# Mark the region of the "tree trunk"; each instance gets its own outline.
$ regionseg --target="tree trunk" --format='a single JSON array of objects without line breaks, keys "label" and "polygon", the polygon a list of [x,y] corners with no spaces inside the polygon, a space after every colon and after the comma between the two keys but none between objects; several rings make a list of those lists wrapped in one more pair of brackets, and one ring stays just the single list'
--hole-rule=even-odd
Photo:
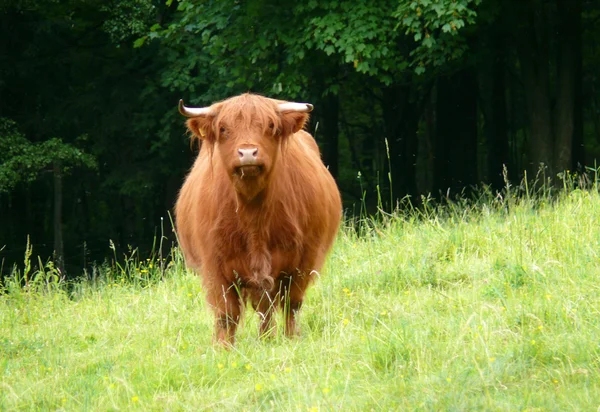
[{"label": "tree trunk", "polygon": [[549,88],[549,58],[544,5],[542,0],[535,0],[533,6],[525,12],[526,18],[522,32],[518,41],[518,51],[526,97],[531,136],[530,147],[530,172],[534,174],[538,172],[540,164],[546,165],[551,173],[553,169],[553,142]]},{"label": "tree trunk", "polygon": [[569,1],[561,0],[561,7],[568,7],[571,9],[568,15],[570,20],[571,44],[571,48],[573,56],[573,125],[572,152],[572,161],[571,166],[574,171],[585,164],[585,151],[583,137],[583,100],[582,81],[583,77],[582,36],[582,4],[581,0],[575,0]]},{"label": "tree trunk", "polygon": [[419,146],[418,150],[419,154],[419,162],[416,175],[417,194],[430,193],[433,191],[434,176],[435,170],[435,130],[436,118],[434,101],[435,93],[431,90],[426,97],[426,102],[424,107],[423,118],[424,122],[422,134],[418,140]]},{"label": "tree trunk", "polygon": [[54,231],[54,262],[56,267],[64,274],[64,264],[65,266],[64,255],[63,235],[62,226],[62,206],[63,200],[62,163],[60,160],[56,160],[53,166],[54,188],[54,225],[53,223]]},{"label": "tree trunk", "polygon": [[580,0],[557,0],[558,22],[557,90],[557,102],[554,115],[555,125],[555,135],[554,158],[556,173],[572,168],[572,155],[574,126],[576,83],[575,77],[577,57],[575,49],[578,42],[578,21],[580,17]]},{"label": "tree trunk", "polygon": [[492,188],[498,191],[502,189],[505,185],[503,173],[504,165],[508,166],[509,159],[508,126],[506,104],[505,57],[505,48],[503,34],[494,27],[481,46],[487,53],[480,70],[480,77],[482,110],[484,119],[484,132],[486,137],[488,153],[486,161],[486,177]]},{"label": "tree trunk", "polygon": [[339,156],[338,152],[339,130],[339,96],[330,92],[323,100],[321,111],[322,115],[322,121],[319,126],[318,135],[321,135],[323,144],[323,159],[325,164],[328,168],[333,177],[337,180],[339,175]]},{"label": "tree trunk", "polygon": [[[411,100],[411,87],[390,87],[383,90],[383,115],[385,136],[389,150],[389,166],[390,180],[389,184],[392,202],[407,195],[416,196],[416,167],[418,146],[417,137],[418,124],[420,113],[416,103]],[[396,206],[392,203],[391,208]]]},{"label": "tree trunk", "polygon": [[434,188],[444,193],[449,189],[457,191],[470,188],[477,183],[477,80],[473,69],[467,68],[451,75],[439,78],[437,86],[437,117],[436,134]]}]

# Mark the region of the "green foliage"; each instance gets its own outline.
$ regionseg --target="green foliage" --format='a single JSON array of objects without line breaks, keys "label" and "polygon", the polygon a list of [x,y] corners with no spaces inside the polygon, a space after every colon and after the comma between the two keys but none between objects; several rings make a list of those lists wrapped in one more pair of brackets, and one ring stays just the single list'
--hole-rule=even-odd
[{"label": "green foliage", "polygon": [[[208,89],[201,100],[208,102],[227,91],[228,96],[236,90],[258,90],[274,95],[293,97],[310,87],[309,77],[319,76],[331,66],[346,64],[358,73],[368,75],[387,85],[404,72],[408,65],[406,47],[399,46],[404,40],[394,28],[396,21],[391,15],[392,9],[388,1],[363,2],[315,1],[306,3],[290,2],[276,5],[260,0],[241,3],[232,1],[206,2],[183,0],[178,3],[174,19],[160,29],[154,25],[147,35],[136,40],[136,47],[142,46],[149,39],[158,38],[169,50],[169,61],[173,64],[163,76],[163,84],[168,87],[191,92]],[[333,78],[330,83],[321,93],[337,92],[340,86]],[[324,67],[315,66],[322,60]]]},{"label": "green foliage", "polygon": [[[411,65],[417,74],[423,74],[426,66],[439,67],[451,60],[457,60],[467,50],[462,28],[474,23],[479,0],[433,2],[402,1],[398,3],[385,0],[348,2],[334,0],[322,1],[271,3],[264,0],[255,0],[241,3],[231,0],[216,2],[183,0],[176,3],[176,11],[169,19],[148,28],[147,32],[134,41],[134,48],[148,45],[151,40],[158,41],[167,64],[161,78],[162,85],[172,90],[190,94],[198,103],[207,104],[227,96],[250,90],[288,98],[305,95],[312,87],[317,94],[337,93],[342,85],[334,73],[353,71],[360,76],[367,76],[385,87],[411,78]],[[319,89],[315,88],[315,78],[324,80]]]},{"label": "green foliage", "polygon": [[[305,78],[290,66],[296,57],[287,47],[293,38],[289,37],[294,28],[286,19],[293,19],[288,10],[258,1],[241,3],[230,0],[217,2],[181,1],[177,3],[177,12],[172,20],[160,28],[152,26],[147,35],[148,39],[159,39],[169,65],[162,76],[162,84],[171,89],[200,95],[201,102],[208,103],[234,93],[250,90],[265,91],[272,95],[298,93],[306,83]],[[139,46],[143,43],[139,38],[135,44]]]},{"label": "green foliage", "polygon": [[8,192],[20,182],[28,183],[37,179],[39,175],[55,162],[60,161],[67,173],[72,167],[79,167],[96,168],[95,158],[72,145],[64,143],[58,138],[54,138],[38,143],[32,143],[19,133],[14,122],[0,117],[0,192]]},{"label": "green foliage", "polygon": [[425,72],[427,66],[439,67],[462,56],[468,48],[462,31],[466,26],[474,24],[477,16],[477,7],[483,0],[406,0],[401,2],[393,15],[399,20],[398,27],[404,30],[406,34],[412,36],[417,46],[411,53],[414,60],[413,65],[417,74],[421,74]]},{"label": "green foliage", "polygon": [[390,5],[389,1],[354,2],[334,1],[319,2],[313,1],[307,3],[299,2],[295,9],[296,14],[306,16],[299,28],[302,37],[299,41],[308,47],[323,51],[327,56],[336,55],[343,63],[352,64],[356,72],[375,77],[387,85],[391,84],[395,74],[404,72],[408,64],[399,43],[403,41],[398,32],[394,30],[395,21],[390,15]]},{"label": "green foliage", "polygon": [[[111,16],[105,20],[102,26],[103,30],[110,35],[114,42],[119,42],[128,39],[132,37],[145,35],[149,25],[156,16],[157,9],[153,1],[141,0],[111,0],[101,5],[100,10]],[[146,37],[141,37],[137,41],[140,47]]]}]

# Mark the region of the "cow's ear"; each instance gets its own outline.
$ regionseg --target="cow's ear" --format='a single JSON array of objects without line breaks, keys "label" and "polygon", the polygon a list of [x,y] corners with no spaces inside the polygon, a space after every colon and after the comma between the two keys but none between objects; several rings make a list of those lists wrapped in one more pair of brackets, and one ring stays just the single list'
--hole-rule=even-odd
[{"label": "cow's ear", "polygon": [[288,136],[297,132],[303,129],[309,118],[309,114],[305,112],[289,111],[291,112],[282,112],[281,116],[283,136]]},{"label": "cow's ear", "polygon": [[210,115],[203,116],[193,117],[187,120],[187,126],[190,132],[197,138],[201,140],[206,141],[210,143],[214,143],[215,139],[215,135],[213,127],[214,116]]}]

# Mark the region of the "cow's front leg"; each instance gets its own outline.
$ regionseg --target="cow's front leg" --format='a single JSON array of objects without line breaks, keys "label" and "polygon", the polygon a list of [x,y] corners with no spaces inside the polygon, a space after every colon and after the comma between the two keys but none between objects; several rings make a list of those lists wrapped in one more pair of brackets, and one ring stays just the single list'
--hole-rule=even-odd
[{"label": "cow's front leg", "polygon": [[306,289],[310,283],[310,275],[309,275],[299,271],[295,275],[284,278],[281,282],[283,292],[282,299],[285,322],[285,334],[289,337],[293,337],[299,334],[297,323],[297,317],[302,305]]},{"label": "cow's front leg", "polygon": [[297,325],[297,321],[296,317],[299,312],[302,305],[302,299],[296,300],[290,299],[286,314],[285,315],[286,319],[285,328],[285,334],[289,337],[293,337],[299,335],[299,330]]},{"label": "cow's front leg", "polygon": [[270,294],[266,291],[254,290],[251,296],[252,304],[254,309],[260,317],[259,333],[261,337],[269,337],[273,335],[274,329],[274,321],[272,316],[274,311],[274,303]]},{"label": "cow's front leg", "polygon": [[237,287],[223,283],[213,287],[209,292],[208,297],[208,303],[212,306],[215,313],[215,319],[214,338],[215,342],[225,346],[233,345],[235,340],[235,332],[240,319],[241,307],[241,300]]}]

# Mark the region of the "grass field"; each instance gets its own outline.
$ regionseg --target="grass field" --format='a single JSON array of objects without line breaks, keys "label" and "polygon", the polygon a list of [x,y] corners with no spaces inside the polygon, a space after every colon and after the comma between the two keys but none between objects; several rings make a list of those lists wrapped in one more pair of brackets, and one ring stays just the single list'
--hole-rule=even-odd
[{"label": "grass field", "polygon": [[156,280],[158,262],[130,259],[123,269],[100,268],[96,279],[65,285],[45,282],[49,274],[29,274],[28,288],[9,280],[0,301],[0,409],[77,410],[290,410],[294,411],[357,410],[597,410],[600,403],[600,198],[597,191],[570,189],[557,197],[518,198],[508,195],[470,204],[458,203],[399,214],[361,228],[359,237],[352,227],[342,231],[320,280],[310,291],[300,318],[301,337],[290,341],[279,334],[272,340],[257,340],[258,320],[248,308],[234,349],[228,352],[211,345],[212,319],[198,278],[184,269],[179,257],[167,268],[164,279]]}]

